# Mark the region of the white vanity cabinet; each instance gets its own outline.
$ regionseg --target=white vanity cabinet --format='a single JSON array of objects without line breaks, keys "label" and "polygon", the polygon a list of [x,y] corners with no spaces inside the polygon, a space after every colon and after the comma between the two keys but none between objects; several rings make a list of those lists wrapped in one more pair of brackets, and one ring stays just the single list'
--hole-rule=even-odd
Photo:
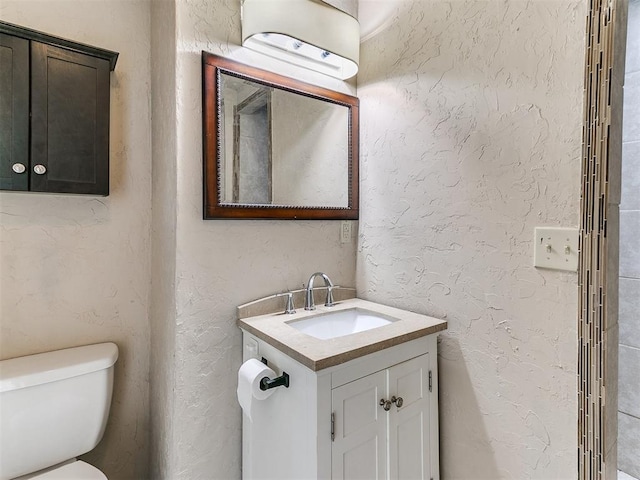
[{"label": "white vanity cabinet", "polygon": [[243,331],[244,359],[264,357],[278,376],[285,370],[290,376],[290,388],[278,387],[268,399],[254,402],[251,419],[243,414],[243,476],[244,480],[265,479],[282,480],[323,479],[346,480],[361,479],[374,480],[397,479],[412,480],[439,479],[437,359],[437,334],[428,335],[318,371],[313,371],[252,334]]}]

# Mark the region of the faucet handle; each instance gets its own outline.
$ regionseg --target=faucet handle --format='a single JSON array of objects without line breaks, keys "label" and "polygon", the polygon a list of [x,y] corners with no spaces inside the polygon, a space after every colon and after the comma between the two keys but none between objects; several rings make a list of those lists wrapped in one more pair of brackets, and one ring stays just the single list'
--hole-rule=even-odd
[{"label": "faucet handle", "polygon": [[286,292],[284,293],[276,294],[277,297],[287,296],[285,311],[283,312],[286,314],[292,314],[296,313],[296,312],[293,299],[293,293],[291,292]]},{"label": "faucet handle", "polygon": [[327,293],[325,304],[325,307],[331,307],[335,305],[334,299],[333,296],[333,289],[336,288],[341,288],[340,286],[336,285],[331,285],[326,287]]}]

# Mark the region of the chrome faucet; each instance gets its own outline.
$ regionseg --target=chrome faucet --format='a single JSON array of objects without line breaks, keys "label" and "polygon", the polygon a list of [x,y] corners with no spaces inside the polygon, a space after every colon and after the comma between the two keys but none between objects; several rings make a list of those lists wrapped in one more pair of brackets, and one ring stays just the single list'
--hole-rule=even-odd
[{"label": "chrome faucet", "polygon": [[329,277],[324,273],[320,272],[316,272],[311,275],[308,281],[306,289],[305,302],[304,310],[315,310],[316,306],[315,308],[313,293],[313,288],[314,280],[316,276],[320,276],[323,278],[327,292],[325,306],[330,307],[334,305],[332,288],[333,290],[334,286]]}]

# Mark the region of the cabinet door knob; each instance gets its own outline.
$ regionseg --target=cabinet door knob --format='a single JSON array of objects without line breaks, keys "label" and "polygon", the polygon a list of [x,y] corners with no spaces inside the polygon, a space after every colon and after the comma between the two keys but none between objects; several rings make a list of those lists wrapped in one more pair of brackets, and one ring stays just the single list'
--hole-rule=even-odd
[{"label": "cabinet door knob", "polygon": [[40,164],[34,166],[34,172],[39,175],[41,175],[45,174],[47,170],[45,166]]},{"label": "cabinet door knob", "polygon": [[382,406],[385,411],[389,411],[391,407],[391,401],[387,400],[381,399],[380,398],[379,405]]},{"label": "cabinet door knob", "polygon": [[392,396],[391,401],[391,403],[395,403],[398,408],[402,407],[403,403],[403,399],[402,397],[398,397]]},{"label": "cabinet door knob", "polygon": [[24,173],[26,170],[26,168],[24,164],[20,163],[15,163],[12,165],[12,169],[14,173],[20,174]]}]

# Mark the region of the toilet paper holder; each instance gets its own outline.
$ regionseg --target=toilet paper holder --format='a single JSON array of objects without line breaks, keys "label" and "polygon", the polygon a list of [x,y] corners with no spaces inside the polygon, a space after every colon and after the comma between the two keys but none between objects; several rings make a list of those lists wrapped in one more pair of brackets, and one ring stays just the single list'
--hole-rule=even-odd
[{"label": "toilet paper holder", "polygon": [[[263,377],[260,381],[260,389],[263,391],[281,386],[286,386],[284,387],[289,388],[290,382],[290,378],[288,374],[283,371],[281,376],[271,379],[267,377]],[[262,357],[261,362],[268,366],[267,358]]]}]

